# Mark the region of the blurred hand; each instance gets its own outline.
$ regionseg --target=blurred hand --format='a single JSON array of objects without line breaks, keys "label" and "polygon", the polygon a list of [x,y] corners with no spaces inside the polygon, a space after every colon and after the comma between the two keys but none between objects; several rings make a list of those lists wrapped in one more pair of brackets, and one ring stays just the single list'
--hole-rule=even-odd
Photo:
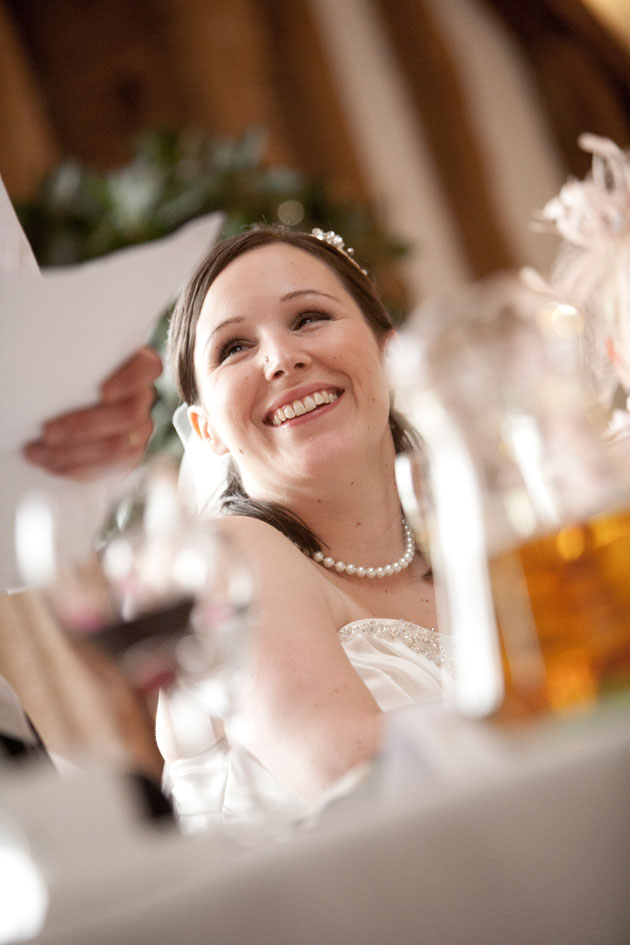
[{"label": "blurred hand", "polygon": [[160,356],[150,347],[142,347],[101,384],[98,404],[53,418],[43,425],[41,438],[26,445],[23,452],[26,459],[54,474],[82,480],[96,478],[112,466],[134,467],[142,458],[153,427],[150,412],[155,397],[153,383],[162,372]]}]

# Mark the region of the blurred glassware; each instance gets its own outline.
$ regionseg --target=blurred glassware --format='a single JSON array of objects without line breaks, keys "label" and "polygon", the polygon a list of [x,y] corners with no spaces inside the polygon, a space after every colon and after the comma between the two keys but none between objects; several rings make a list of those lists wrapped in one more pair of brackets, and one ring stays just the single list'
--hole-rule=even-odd
[{"label": "blurred glassware", "polygon": [[[26,494],[20,504],[16,518],[16,545],[24,580],[33,586],[42,588],[56,618],[75,641],[93,643],[115,661],[135,690],[140,694],[172,679],[175,637],[187,628],[193,594],[203,576],[185,573],[177,566],[178,556],[190,537],[186,521],[180,518],[176,489],[176,470],[170,461],[160,461],[137,471],[128,481],[126,490],[113,511],[108,536],[89,558],[78,557],[64,544],[64,524],[51,494],[40,491]],[[157,665],[162,665],[162,678]]]},{"label": "blurred glassware", "polygon": [[[137,691],[161,689],[157,710],[157,735],[159,748],[167,761],[166,788],[172,796],[182,829],[190,833],[216,825],[224,786],[221,779],[230,766],[240,765],[242,803],[241,819],[250,831],[264,818],[246,752],[241,746],[239,706],[249,651],[249,637],[254,591],[249,564],[218,523],[188,512],[177,484],[177,472],[168,458],[153,463],[118,511],[120,533],[111,535],[101,555],[103,569],[126,625],[105,631],[111,640],[113,631],[120,637],[133,628],[149,626],[150,635],[141,639],[124,655],[124,666]],[[166,618],[165,633],[161,638],[154,633],[157,617]]]},{"label": "blurred glassware", "polygon": [[505,274],[421,307],[390,356],[405,408],[424,441],[424,450],[398,460],[397,475],[403,505],[418,531],[426,520],[437,585],[440,626],[453,636],[456,654],[455,702],[462,712],[475,717],[525,718],[549,711],[558,712],[592,704],[600,695],[630,682],[630,491],[627,479],[608,456],[593,410],[579,376],[578,345],[582,322],[579,312]]},{"label": "blurred glassware", "polygon": [[48,911],[50,897],[48,887],[41,866],[33,854],[26,835],[16,822],[4,814],[0,814],[0,945],[32,940],[42,932]]},{"label": "blurred glassware", "polygon": [[[158,744],[166,760],[165,785],[172,797],[183,831],[190,833],[220,825],[236,839],[248,843],[257,842],[265,831],[266,818],[263,800],[258,792],[256,767],[243,744],[245,734],[239,708],[247,697],[249,648],[254,596],[249,566],[227,535],[218,528],[212,531],[212,547],[188,544],[185,555],[187,569],[201,573],[201,562],[194,563],[193,557],[201,553],[208,572],[191,612],[189,632],[178,641],[175,648],[176,670],[175,684],[160,696],[157,717]],[[224,809],[227,780],[239,785],[239,814],[230,819]],[[208,521],[199,520],[199,533],[208,535]]]},{"label": "blurred glassware", "polygon": [[169,457],[162,457],[136,472],[115,510],[106,540],[88,564],[66,557],[63,546],[63,530],[50,497],[40,493],[26,498],[19,511],[17,537],[28,578],[43,586],[54,613],[74,641],[91,643],[118,667],[152,716],[156,710],[160,691],[178,711],[168,711],[170,753],[188,759],[206,750],[224,751],[227,731],[230,749],[238,750],[237,690],[241,685],[248,652],[249,629],[254,592],[249,565],[218,524],[187,512],[177,485],[177,464]]}]

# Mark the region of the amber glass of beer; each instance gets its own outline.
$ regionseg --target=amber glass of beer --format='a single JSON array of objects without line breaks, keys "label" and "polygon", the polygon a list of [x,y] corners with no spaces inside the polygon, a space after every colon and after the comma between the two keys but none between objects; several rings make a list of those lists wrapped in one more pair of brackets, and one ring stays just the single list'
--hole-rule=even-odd
[{"label": "amber glass of beer", "polygon": [[535,538],[513,549],[494,555],[489,562],[490,581],[497,617],[506,692],[500,715],[506,718],[521,718],[549,710],[560,713],[592,704],[603,696],[610,696],[630,687],[630,510],[625,509],[598,516]]}]

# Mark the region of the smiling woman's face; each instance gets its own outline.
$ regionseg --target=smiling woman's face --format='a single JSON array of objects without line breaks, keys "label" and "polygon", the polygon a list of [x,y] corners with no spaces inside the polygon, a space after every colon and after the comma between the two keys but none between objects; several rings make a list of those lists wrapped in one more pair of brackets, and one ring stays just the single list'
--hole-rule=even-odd
[{"label": "smiling woman's face", "polygon": [[290,484],[301,486],[346,460],[365,462],[380,447],[388,448],[391,443],[388,420],[389,398],[382,357],[384,340],[376,338],[358,306],[335,273],[314,255],[285,244],[271,244],[248,251],[231,262],[214,280],[205,298],[196,330],[194,363],[201,404],[189,409],[194,428],[220,453],[229,452],[239,468],[245,489],[254,498],[282,501]]}]

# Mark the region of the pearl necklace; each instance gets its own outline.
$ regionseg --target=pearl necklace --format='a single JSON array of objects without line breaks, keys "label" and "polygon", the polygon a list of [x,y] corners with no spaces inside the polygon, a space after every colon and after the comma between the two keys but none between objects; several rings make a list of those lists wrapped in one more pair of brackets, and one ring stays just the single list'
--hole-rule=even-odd
[{"label": "pearl necklace", "polygon": [[407,568],[413,559],[416,551],[415,541],[405,517],[403,516],[402,520],[404,543],[405,549],[403,555],[393,563],[378,567],[366,567],[347,564],[330,556],[325,556],[321,550],[311,554],[305,551],[307,555],[312,556],[313,560],[329,569],[356,577],[381,578],[396,574]]}]

